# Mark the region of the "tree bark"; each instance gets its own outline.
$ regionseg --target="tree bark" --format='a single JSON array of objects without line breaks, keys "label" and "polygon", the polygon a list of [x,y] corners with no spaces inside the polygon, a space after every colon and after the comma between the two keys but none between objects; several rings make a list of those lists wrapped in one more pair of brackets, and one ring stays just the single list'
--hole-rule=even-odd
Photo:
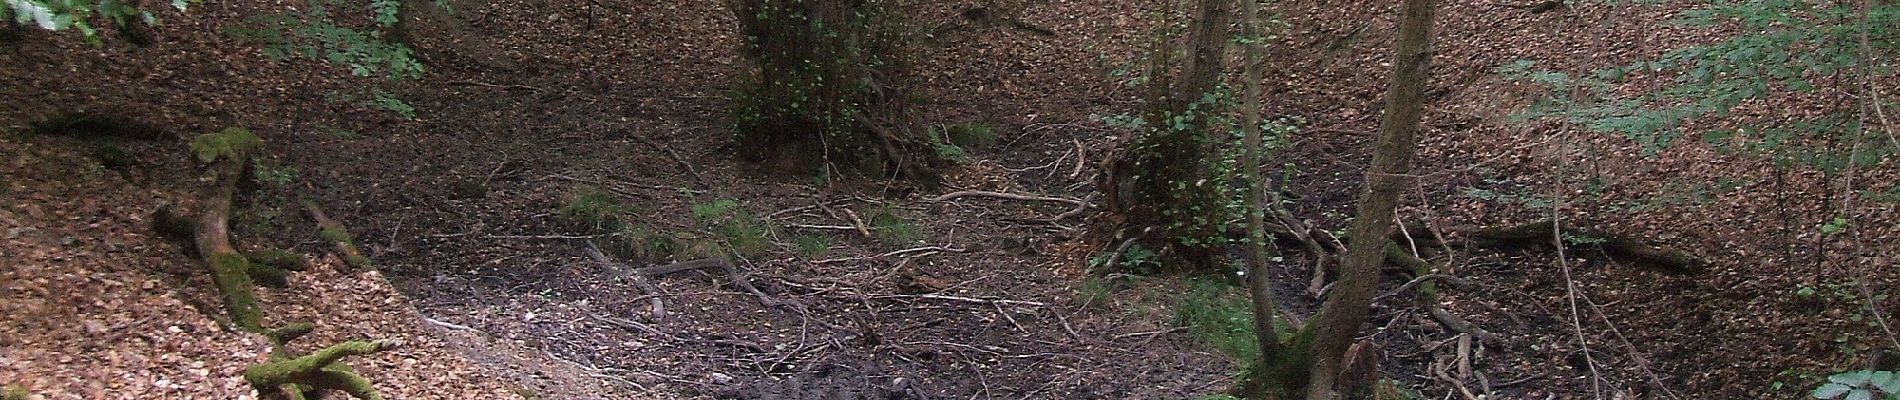
[{"label": "tree bark", "polygon": [[1115,227],[1106,231],[1155,233],[1142,235],[1160,242],[1170,262],[1183,270],[1206,270],[1218,265],[1219,246],[1210,245],[1221,233],[1218,195],[1208,179],[1209,122],[1218,104],[1202,101],[1214,93],[1223,74],[1225,50],[1236,0],[1201,0],[1197,2],[1187,60],[1179,77],[1170,77],[1172,52],[1161,45],[1152,49],[1156,60],[1149,70],[1151,80],[1142,117],[1147,124],[1134,139],[1122,145],[1105,175],[1105,203],[1116,219],[1107,222]]},{"label": "tree bark", "polygon": [[1246,186],[1246,198],[1250,205],[1246,216],[1248,268],[1247,275],[1257,340],[1265,362],[1269,363],[1283,353],[1279,336],[1273,322],[1279,313],[1277,301],[1271,287],[1268,264],[1273,255],[1268,245],[1264,215],[1267,206],[1263,204],[1265,183],[1260,170],[1263,134],[1260,124],[1261,119],[1262,51],[1264,36],[1259,14],[1259,6],[1257,0],[1241,0],[1243,32],[1243,82],[1244,92],[1241,103],[1240,129],[1244,132],[1244,151],[1241,170]]},{"label": "tree bark", "polygon": [[209,264],[215,284],[223,295],[226,309],[234,325],[249,332],[261,330],[262,311],[254,292],[254,283],[249,275],[251,268],[250,262],[231,244],[228,223],[233,199],[239,182],[245,175],[250,159],[250,146],[234,145],[229,147],[228,152],[213,160],[212,169],[215,180],[205,190],[202,200],[202,212],[194,225],[194,241],[197,252]]},{"label": "tree bark", "polygon": [[1352,240],[1341,268],[1341,276],[1310,328],[1315,329],[1311,353],[1315,359],[1306,395],[1308,400],[1331,400],[1342,362],[1341,358],[1353,341],[1369,310],[1379,277],[1379,268],[1385,258],[1386,232],[1391,228],[1401,193],[1410,180],[1407,175],[1415,151],[1431,54],[1431,32],[1434,3],[1430,0],[1402,0],[1400,8],[1400,18],[1391,79],[1380,134],[1375,144],[1372,164],[1366,175],[1351,236],[1368,240]]}]

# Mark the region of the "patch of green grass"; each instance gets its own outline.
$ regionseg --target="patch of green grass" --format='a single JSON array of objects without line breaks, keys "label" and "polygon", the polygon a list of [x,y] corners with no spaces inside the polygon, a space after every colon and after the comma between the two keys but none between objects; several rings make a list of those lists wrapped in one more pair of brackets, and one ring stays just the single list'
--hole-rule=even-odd
[{"label": "patch of green grass", "polygon": [[879,241],[891,246],[906,246],[920,243],[924,236],[922,229],[917,224],[897,214],[897,209],[889,205],[883,205],[869,214],[866,222],[874,231],[874,235]]},{"label": "patch of green grass", "polygon": [[814,258],[821,257],[828,253],[832,244],[832,240],[828,237],[813,235],[802,235],[792,238],[800,254],[808,258]]},{"label": "patch of green grass", "polygon": [[1258,360],[1262,356],[1254,332],[1251,305],[1245,292],[1213,278],[1193,278],[1188,282],[1190,287],[1187,293],[1180,297],[1175,308],[1177,323],[1187,327],[1189,332],[1223,354],[1238,361]]},{"label": "patch of green grass", "polygon": [[360,136],[358,132],[348,129],[334,126],[324,125],[316,128],[316,132],[332,137],[342,139],[353,139]]},{"label": "patch of green grass", "polygon": [[947,125],[942,128],[942,136],[949,144],[965,147],[983,147],[995,144],[998,139],[998,135],[990,125],[978,123],[961,123]]},{"label": "patch of green grass", "polygon": [[1090,276],[1082,280],[1075,288],[1075,299],[1081,301],[1084,307],[1103,307],[1109,304],[1112,296],[1116,293],[1127,288],[1128,275],[1110,275],[1108,276]]},{"label": "patch of green grass", "polygon": [[997,139],[997,134],[988,124],[960,123],[932,127],[928,132],[929,139],[938,157],[947,160],[960,163],[969,161],[968,149],[993,145]]},{"label": "patch of green grass", "polygon": [[623,204],[619,198],[611,193],[592,186],[579,186],[574,189],[559,210],[560,219],[573,228],[588,229],[597,232],[607,232],[618,231],[628,228],[624,221],[626,215],[632,211],[631,207]]},{"label": "patch of green grass", "polygon": [[705,231],[712,234],[736,255],[749,257],[764,254],[771,246],[772,227],[745,209],[734,200],[720,199],[711,202],[695,204],[692,209],[695,220]]}]

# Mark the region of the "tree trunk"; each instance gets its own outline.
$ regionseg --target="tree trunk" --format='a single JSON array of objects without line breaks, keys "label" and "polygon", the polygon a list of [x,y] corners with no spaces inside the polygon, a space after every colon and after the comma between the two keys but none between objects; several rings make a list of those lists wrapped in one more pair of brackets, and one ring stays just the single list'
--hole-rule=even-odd
[{"label": "tree trunk", "polygon": [[1168,50],[1159,46],[1155,48],[1157,64],[1149,69],[1151,84],[1143,117],[1147,129],[1125,145],[1111,163],[1104,184],[1108,208],[1118,219],[1109,223],[1117,226],[1109,231],[1158,231],[1144,236],[1165,246],[1163,254],[1185,270],[1206,269],[1217,265],[1222,216],[1219,195],[1210,183],[1206,159],[1210,143],[1209,122],[1219,104],[1203,101],[1215,93],[1224,70],[1223,61],[1235,0],[1200,0],[1197,4],[1188,60],[1179,79],[1168,79]]},{"label": "tree trunk", "polygon": [[868,177],[901,176],[928,182],[937,180],[936,169],[946,164],[922,125],[909,110],[907,30],[899,4],[884,0],[726,0],[738,20],[744,40],[740,53],[758,68],[740,83],[733,104],[736,134],[743,153],[787,171],[829,173],[834,166],[858,166]]},{"label": "tree trunk", "polygon": [[1423,106],[1422,95],[1428,79],[1433,4],[1431,0],[1403,0],[1389,91],[1380,133],[1375,145],[1371,168],[1366,172],[1365,183],[1350,237],[1367,239],[1351,241],[1341,269],[1341,276],[1323,305],[1318,317],[1307,328],[1315,330],[1311,352],[1314,362],[1309,379],[1307,400],[1328,400],[1332,398],[1342,362],[1341,358],[1352,343],[1369,310],[1379,277],[1379,268],[1385,257],[1386,233],[1391,228],[1401,192],[1410,180],[1407,176],[1416,145],[1416,138]]},{"label": "tree trunk", "polygon": [[1268,366],[1274,364],[1273,359],[1283,354],[1280,338],[1273,322],[1278,315],[1278,304],[1271,287],[1268,263],[1273,255],[1268,247],[1264,213],[1267,205],[1263,204],[1265,183],[1260,170],[1262,154],[1263,134],[1261,126],[1262,51],[1264,32],[1262,28],[1258,2],[1254,0],[1240,1],[1243,29],[1243,82],[1244,92],[1241,102],[1240,128],[1244,134],[1244,152],[1240,171],[1245,175],[1241,182],[1247,185],[1245,197],[1249,205],[1246,217],[1247,228],[1248,282],[1253,309],[1254,327],[1261,352]]}]

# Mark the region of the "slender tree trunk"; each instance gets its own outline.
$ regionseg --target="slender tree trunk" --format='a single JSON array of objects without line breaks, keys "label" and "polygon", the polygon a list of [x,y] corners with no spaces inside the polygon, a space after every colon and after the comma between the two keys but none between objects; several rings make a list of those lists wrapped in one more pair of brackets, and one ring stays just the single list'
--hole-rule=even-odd
[{"label": "slender tree trunk", "polygon": [[1250,205],[1246,219],[1248,232],[1247,251],[1249,268],[1247,272],[1257,339],[1263,356],[1271,358],[1282,354],[1281,342],[1273,323],[1278,314],[1278,305],[1270,284],[1268,262],[1273,254],[1268,246],[1264,216],[1264,181],[1260,170],[1263,140],[1260,107],[1262,68],[1262,41],[1265,35],[1261,25],[1258,0],[1240,0],[1243,28],[1243,82],[1244,92],[1241,104],[1240,128],[1244,134],[1244,151],[1241,169],[1247,188],[1245,197]]},{"label": "slender tree trunk", "polygon": [[1394,52],[1393,71],[1379,137],[1376,141],[1371,168],[1366,172],[1365,183],[1350,236],[1352,240],[1341,268],[1341,279],[1335,283],[1318,316],[1309,328],[1316,329],[1311,350],[1315,360],[1308,387],[1308,400],[1331,400],[1342,357],[1355,338],[1359,327],[1368,314],[1379,277],[1378,268],[1385,256],[1386,232],[1391,228],[1402,189],[1411,181],[1406,177],[1415,150],[1431,53],[1430,44],[1434,3],[1430,0],[1402,0],[1397,43]]}]

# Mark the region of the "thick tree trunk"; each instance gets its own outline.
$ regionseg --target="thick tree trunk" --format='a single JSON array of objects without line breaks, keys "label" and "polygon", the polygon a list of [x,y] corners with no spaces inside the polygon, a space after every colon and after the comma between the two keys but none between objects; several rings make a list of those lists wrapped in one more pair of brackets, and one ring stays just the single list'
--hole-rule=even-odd
[{"label": "thick tree trunk", "polygon": [[1361,324],[1367,316],[1379,277],[1379,268],[1386,256],[1386,233],[1391,227],[1402,190],[1410,180],[1407,175],[1416,146],[1416,138],[1423,107],[1423,92],[1427,82],[1431,51],[1430,46],[1433,6],[1432,0],[1403,0],[1394,57],[1393,71],[1380,133],[1375,145],[1371,168],[1366,172],[1365,183],[1350,237],[1370,239],[1351,241],[1341,269],[1341,276],[1323,305],[1318,317],[1308,328],[1315,329],[1311,351],[1314,359],[1307,395],[1308,400],[1332,400],[1343,356],[1353,342]]}]

